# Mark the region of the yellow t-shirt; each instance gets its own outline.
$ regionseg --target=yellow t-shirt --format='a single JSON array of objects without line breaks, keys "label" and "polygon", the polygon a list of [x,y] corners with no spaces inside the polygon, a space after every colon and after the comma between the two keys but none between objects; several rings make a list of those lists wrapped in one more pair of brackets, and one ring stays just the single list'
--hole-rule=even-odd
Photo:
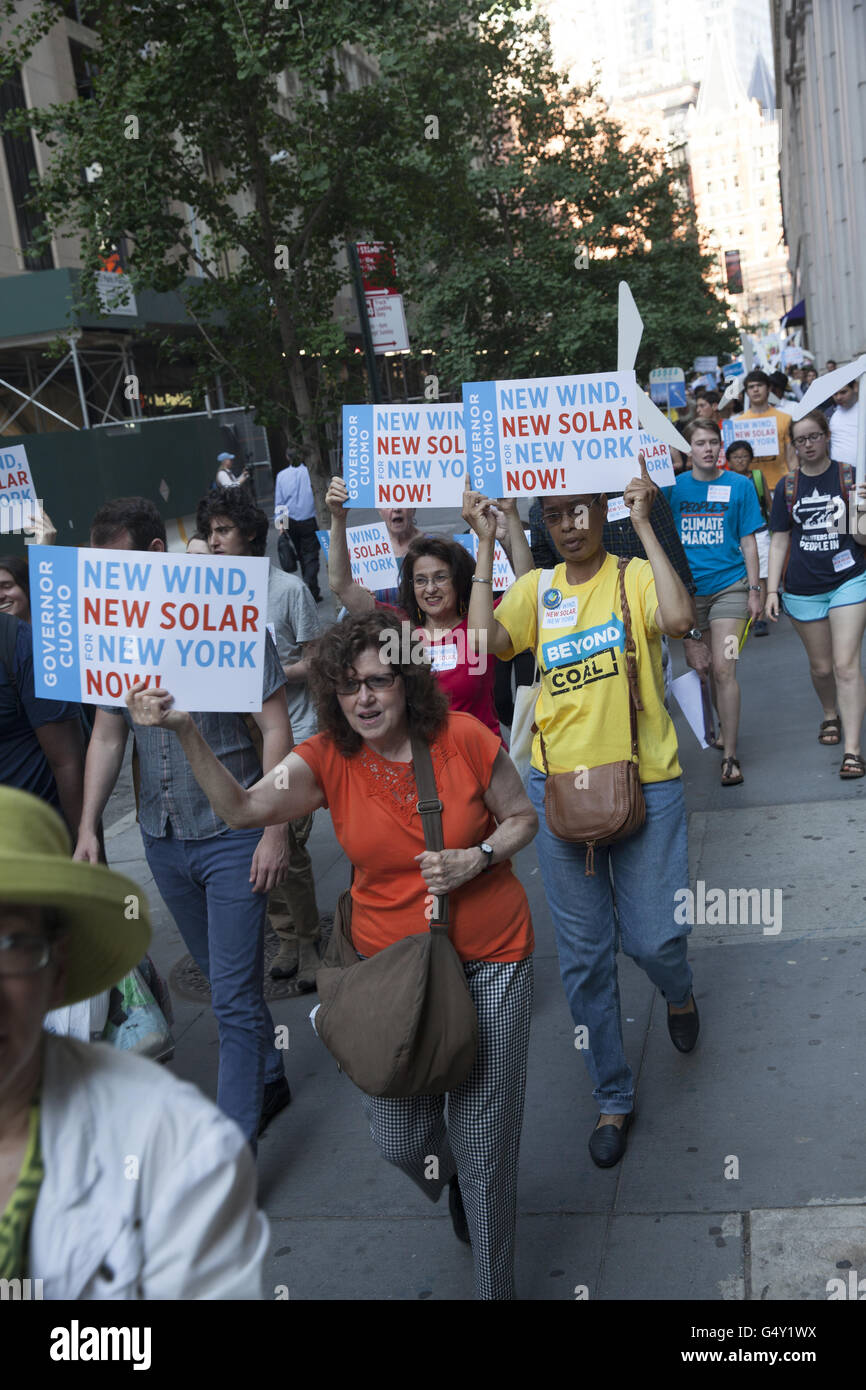
[{"label": "yellow t-shirt", "polygon": [[[631,745],[624,633],[616,556],[608,554],[595,577],[578,586],[567,583],[565,563],[558,564],[542,600],[542,632],[538,634],[538,570],[519,578],[506,593],[495,614],[511,639],[511,649],[501,654],[506,659],[528,648],[534,649],[541,674],[541,690],[534,717],[544,737],[549,769],[553,773],[597,766],[630,758]],[[664,706],[660,632],[654,621],[658,600],[650,562],[632,559],[626,569],[626,589],[637,656],[638,686],[643,709],[637,716],[640,779],[644,784],[665,781],[681,776],[675,728]],[[532,767],[544,771],[538,734],[533,741]]]},{"label": "yellow t-shirt", "polygon": [[761,411],[749,409],[732,419],[735,426],[737,419],[754,419],[774,417],[776,421],[779,452],[777,456],[756,456],[753,461],[753,467],[760,469],[764,475],[768,489],[772,493],[779,480],[789,472],[787,460],[787,446],[790,436],[792,418],[790,414],[774,407]]}]

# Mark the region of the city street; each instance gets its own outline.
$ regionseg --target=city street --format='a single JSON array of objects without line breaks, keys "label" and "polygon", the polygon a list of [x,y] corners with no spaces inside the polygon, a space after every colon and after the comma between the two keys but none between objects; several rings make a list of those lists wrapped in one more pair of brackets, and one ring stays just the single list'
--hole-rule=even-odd
[{"label": "city street", "polygon": [[[677,712],[689,814],[691,888],[727,889],[768,889],[773,919],[694,928],[690,946],[703,1032],[693,1055],[677,1054],[667,1036],[664,1003],[640,971],[621,957],[622,1025],[637,1084],[636,1120],[623,1163],[608,1172],[594,1167],[586,1148],[597,1115],[559,978],[553,931],[532,845],[515,862],[534,914],[536,989],[519,1192],[517,1286],[520,1299],[826,1300],[829,1280],[866,1270],[866,1171],[863,1159],[862,1038],[866,1020],[866,884],[863,804],[866,783],[839,780],[840,752],[817,744],[820,715],[800,643],[785,618],[767,639],[750,639],[740,661],[743,706],[740,749],[745,785],[721,788],[718,753],[701,749]],[[290,1029],[286,1064],[294,1101],[271,1125],[259,1148],[260,1200],[272,1223],[265,1296],[335,1300],[472,1299],[470,1253],[454,1239],[445,1200],[434,1208],[405,1177],[380,1160],[368,1134],[356,1092],[314,1035],[308,1017],[315,995],[274,1001],[273,1018]],[[106,821],[109,862],[144,885],[155,918],[153,957],[166,978],[186,950],[155,890],[143,856],[126,776],[109,804]],[[215,1095],[218,1039],[210,1007],[175,997],[176,1073]],[[319,811],[311,840],[320,910],[330,912],[349,875],[326,812]],[[680,644],[674,644],[677,671],[683,669]]]}]

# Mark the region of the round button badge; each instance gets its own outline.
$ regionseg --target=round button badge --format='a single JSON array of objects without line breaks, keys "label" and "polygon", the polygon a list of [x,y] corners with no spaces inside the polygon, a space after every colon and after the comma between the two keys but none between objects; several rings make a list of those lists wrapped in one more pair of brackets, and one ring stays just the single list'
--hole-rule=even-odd
[{"label": "round button badge", "polygon": [[562,593],[556,588],[550,588],[543,593],[542,600],[544,607],[550,609],[558,607],[562,601]]}]

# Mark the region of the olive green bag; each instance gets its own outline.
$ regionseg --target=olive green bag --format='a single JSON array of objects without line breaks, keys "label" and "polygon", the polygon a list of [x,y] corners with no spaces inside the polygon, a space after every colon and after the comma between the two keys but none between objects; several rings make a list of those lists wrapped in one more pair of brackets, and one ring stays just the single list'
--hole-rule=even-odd
[{"label": "olive green bag", "polygon": [[[435,897],[429,928],[400,940],[361,961],[351,939],[351,890],[345,891],[338,903],[331,940],[316,978],[320,1005],[315,1014],[315,1029],[344,1072],[363,1091],[374,1096],[395,1097],[446,1093],[461,1083],[470,1072],[477,1052],[478,1025],[463,966],[449,939],[448,896]],[[426,846],[431,852],[443,849],[441,811],[429,748],[423,740],[412,738],[413,761]]]}]

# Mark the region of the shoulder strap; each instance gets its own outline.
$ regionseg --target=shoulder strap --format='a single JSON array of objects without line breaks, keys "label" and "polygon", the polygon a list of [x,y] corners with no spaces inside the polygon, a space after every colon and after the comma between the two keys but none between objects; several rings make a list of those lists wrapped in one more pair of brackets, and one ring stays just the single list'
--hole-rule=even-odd
[{"label": "shoulder strap", "polygon": [[626,642],[626,669],[629,691],[629,707],[632,761],[637,762],[639,758],[638,749],[638,737],[636,712],[644,710],[640,699],[637,672],[636,648],[633,635],[629,603],[627,598],[625,577],[630,558],[620,557],[618,561],[619,583]]},{"label": "shoulder strap", "polygon": [[[427,850],[438,852],[444,848],[441,814],[443,806],[438,794],[429,746],[422,738],[412,736],[410,741],[413,755],[413,767],[418,795],[417,809],[421,817]],[[448,894],[435,896],[431,925],[444,926],[447,932],[449,919]]]},{"label": "shoulder strap", "polygon": [[786,506],[790,516],[793,510],[793,506],[796,499],[799,477],[799,470],[787,473],[785,477],[785,494]]}]

